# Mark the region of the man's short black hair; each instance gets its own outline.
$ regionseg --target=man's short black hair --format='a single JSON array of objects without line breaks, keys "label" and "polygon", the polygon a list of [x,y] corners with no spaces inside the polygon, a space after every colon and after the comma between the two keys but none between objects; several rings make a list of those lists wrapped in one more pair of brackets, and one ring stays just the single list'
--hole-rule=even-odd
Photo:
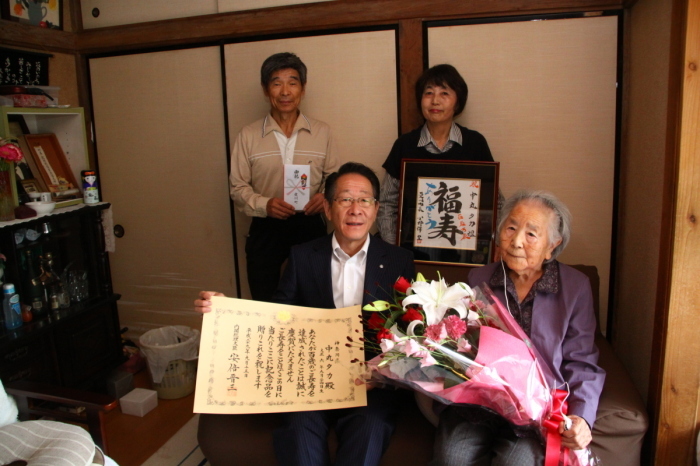
[{"label": "man's short black hair", "polygon": [[454,111],[454,117],[458,116],[465,108],[468,95],[468,87],[465,81],[453,65],[446,64],[441,64],[432,67],[425,71],[417,81],[415,87],[415,94],[419,112],[422,107],[422,98],[425,91],[426,87],[430,85],[435,86],[448,87],[455,91],[457,98]]},{"label": "man's short black hair", "polygon": [[355,162],[347,162],[340,167],[338,171],[331,174],[328,177],[325,184],[325,199],[331,204],[334,198],[338,179],[342,176],[348,174],[358,174],[368,179],[372,185],[373,197],[378,200],[380,185],[378,177],[372,169],[363,164]]},{"label": "man's short black hair", "polygon": [[298,74],[303,88],[306,84],[307,78],[307,70],[306,66],[296,54],[288,52],[274,54],[267,58],[263,63],[261,67],[261,83],[264,88],[267,89],[273,74],[278,71],[285,69],[294,69]]}]

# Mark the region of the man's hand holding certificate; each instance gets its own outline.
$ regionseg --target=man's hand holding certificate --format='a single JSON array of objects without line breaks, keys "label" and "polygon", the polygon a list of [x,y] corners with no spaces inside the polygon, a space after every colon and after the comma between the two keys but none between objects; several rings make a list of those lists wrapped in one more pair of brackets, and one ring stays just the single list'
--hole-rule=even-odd
[{"label": "man's hand holding certificate", "polygon": [[211,298],[212,310],[204,315],[202,330],[194,408],[195,412],[229,414],[287,412],[346,408],[366,405],[366,386],[355,382],[364,375],[364,356],[359,339],[363,334],[360,306],[337,309],[318,309],[245,300],[215,296]]}]

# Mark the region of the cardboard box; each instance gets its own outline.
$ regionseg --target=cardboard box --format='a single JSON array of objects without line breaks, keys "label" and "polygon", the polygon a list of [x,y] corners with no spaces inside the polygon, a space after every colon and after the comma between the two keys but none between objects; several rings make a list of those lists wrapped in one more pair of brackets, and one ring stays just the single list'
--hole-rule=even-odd
[{"label": "cardboard box", "polygon": [[134,374],[117,370],[111,373],[107,380],[107,390],[109,394],[115,398],[121,398],[129,393],[134,389],[133,379],[133,375]]},{"label": "cardboard box", "polygon": [[149,390],[140,388],[136,388],[120,399],[120,405],[123,413],[142,417],[157,406],[158,402],[157,392],[153,390]]}]

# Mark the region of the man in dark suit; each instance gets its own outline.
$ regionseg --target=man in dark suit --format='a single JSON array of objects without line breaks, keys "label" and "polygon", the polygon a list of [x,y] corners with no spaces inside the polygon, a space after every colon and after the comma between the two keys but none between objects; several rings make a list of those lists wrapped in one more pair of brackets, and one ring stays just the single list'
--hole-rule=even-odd
[{"label": "man in dark suit", "polygon": [[[338,308],[367,303],[378,299],[389,300],[393,284],[401,275],[409,279],[415,275],[412,252],[389,244],[368,234],[378,212],[379,181],[371,169],[361,164],[349,162],[327,178],[323,210],[334,225],[334,232],[327,236],[292,248],[288,264],[273,298],[273,302],[319,308]],[[335,465],[378,465],[389,443],[398,409],[397,397],[394,391],[368,387],[367,407],[288,413],[282,415],[283,425],[274,432],[274,447],[279,464],[302,465],[324,465],[330,463],[327,438],[330,428],[334,428],[338,441]],[[199,312],[207,312],[211,305],[212,292],[202,292],[195,304]]]}]

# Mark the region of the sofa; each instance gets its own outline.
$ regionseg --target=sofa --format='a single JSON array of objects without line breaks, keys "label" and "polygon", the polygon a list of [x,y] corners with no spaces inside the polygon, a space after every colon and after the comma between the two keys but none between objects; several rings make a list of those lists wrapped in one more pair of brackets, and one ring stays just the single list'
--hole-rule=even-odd
[{"label": "sofa", "polygon": [[[607,373],[594,427],[591,448],[604,465],[623,466],[639,466],[642,444],[648,425],[648,420],[644,405],[626,370],[616,356],[607,340],[598,332],[596,343],[600,352],[599,364]],[[226,415],[202,414],[199,421],[198,438],[202,452],[213,466],[244,464],[276,464],[272,444],[272,432],[277,424],[276,414],[254,415]],[[396,395],[404,398],[403,406],[392,441],[382,460],[382,465],[425,465],[431,460],[436,419],[425,398],[415,397],[410,392],[399,390]],[[597,313],[599,280],[596,267],[577,265],[575,267],[588,275],[591,281]],[[336,440],[332,433],[329,439],[331,455],[335,452]]]}]

